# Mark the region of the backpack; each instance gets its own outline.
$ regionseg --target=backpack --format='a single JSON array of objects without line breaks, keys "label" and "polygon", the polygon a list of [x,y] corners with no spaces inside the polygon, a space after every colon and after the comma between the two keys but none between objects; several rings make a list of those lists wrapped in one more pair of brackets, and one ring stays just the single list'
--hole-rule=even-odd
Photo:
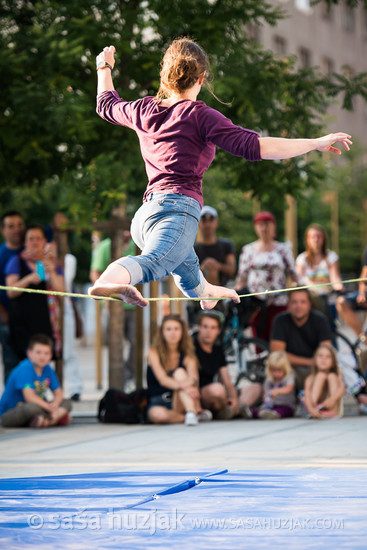
[{"label": "backpack", "polygon": [[127,394],[116,389],[110,388],[99,402],[98,415],[98,421],[105,423],[120,423],[133,424],[144,423],[148,399],[148,390],[142,388]]}]

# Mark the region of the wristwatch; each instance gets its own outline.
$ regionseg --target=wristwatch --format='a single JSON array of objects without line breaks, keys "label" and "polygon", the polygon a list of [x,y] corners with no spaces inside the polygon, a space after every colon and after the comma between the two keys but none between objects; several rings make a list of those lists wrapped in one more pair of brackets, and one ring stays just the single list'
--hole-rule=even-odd
[{"label": "wristwatch", "polygon": [[112,72],[113,68],[108,62],[104,61],[100,61],[97,63],[96,70],[98,70],[108,68],[109,68]]}]

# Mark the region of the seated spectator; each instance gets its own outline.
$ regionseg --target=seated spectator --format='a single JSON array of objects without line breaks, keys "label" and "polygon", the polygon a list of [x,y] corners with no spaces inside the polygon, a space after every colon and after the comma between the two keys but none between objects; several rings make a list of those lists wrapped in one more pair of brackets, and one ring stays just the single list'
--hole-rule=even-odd
[{"label": "seated spectator", "polygon": [[289,296],[288,311],[280,314],[276,317],[274,321],[270,344],[270,351],[286,351],[289,360],[296,376],[296,387],[297,393],[304,388],[304,384],[306,377],[310,374],[313,361],[313,355],[320,344],[327,344],[331,345],[331,332],[327,317],[320,312],[311,309],[311,297],[307,290],[299,290],[295,289],[289,292]]},{"label": "seated spectator", "polygon": [[[293,255],[290,244],[279,242],[275,239],[276,231],[276,224],[274,216],[270,212],[262,211],[254,217],[254,229],[258,239],[242,248],[235,288],[239,290],[246,286],[251,293],[282,289],[286,287],[286,279],[287,275],[298,284],[299,278],[295,268]],[[255,314],[251,321],[251,325],[254,329],[254,335],[269,341],[274,318],[277,314],[286,310],[288,298],[285,292],[277,294],[271,294],[267,296],[258,296],[267,305]]]},{"label": "seated spectator", "polygon": [[313,308],[323,312],[333,324],[336,316],[336,310],[347,324],[353,329],[358,337],[362,331],[362,324],[358,316],[349,303],[342,295],[336,299],[330,295],[332,289],[342,292],[346,290],[341,283],[341,276],[339,266],[339,260],[338,256],[335,252],[328,249],[328,238],[325,230],[320,224],[312,224],[306,229],[305,236],[305,246],[306,250],[297,257],[296,262],[296,269],[303,278],[307,285],[312,284],[333,283],[331,286],[325,286],[315,287],[310,290],[312,298],[312,302]]},{"label": "seated spectator", "polygon": [[[221,420],[229,420],[238,414],[239,410],[237,391],[232,382],[222,346],[216,342],[221,332],[223,315],[215,310],[200,313],[198,317],[198,333],[194,339],[195,350],[199,363],[199,378],[200,396],[203,407],[212,411],[216,419]],[[217,381],[214,380],[218,377]]]},{"label": "seated spectator", "polygon": [[39,333],[46,334],[54,339],[54,356],[58,358],[61,354],[61,341],[60,334],[58,301],[55,296],[50,295],[22,292],[21,288],[27,288],[47,290],[64,291],[64,283],[62,270],[54,256],[46,248],[47,241],[43,227],[34,225],[26,229],[24,251],[20,254],[11,258],[6,267],[6,282],[7,286],[20,288],[18,290],[7,290],[10,301],[9,317],[10,335],[10,344],[20,360],[26,357],[28,342],[31,336]]},{"label": "seated spectator", "polygon": [[276,351],[269,355],[266,366],[266,376],[264,386],[264,392],[263,405],[258,409],[241,406],[241,416],[249,418],[274,419],[293,417],[296,405],[295,386],[295,377],[285,351]]},{"label": "seated spectator", "polygon": [[[56,374],[49,363],[52,357],[53,342],[47,335],[39,334],[32,336],[29,342],[26,359],[13,369],[6,384],[4,392],[0,401],[0,412],[1,422],[4,427],[20,427],[29,426],[35,428],[42,428],[52,426],[69,424],[72,418],[69,413],[71,409],[70,402],[65,400]],[[50,401],[49,392],[53,392],[53,397]]]},{"label": "seated spectator", "polygon": [[332,347],[323,343],[318,348],[315,353],[312,366],[311,375],[306,378],[305,385],[304,401],[307,410],[311,418],[330,418],[340,415],[341,400],[345,392],[345,388],[342,376],[338,367],[336,353]]},{"label": "seated spectator", "polygon": [[209,411],[202,411],[199,400],[197,359],[194,352],[192,341],[187,329],[186,325],[178,315],[170,314],[164,318],[162,324],[158,330],[155,341],[148,354],[147,380],[149,393],[148,408],[148,419],[155,424],[184,423],[188,426],[197,425],[199,421],[210,420],[212,416]]}]

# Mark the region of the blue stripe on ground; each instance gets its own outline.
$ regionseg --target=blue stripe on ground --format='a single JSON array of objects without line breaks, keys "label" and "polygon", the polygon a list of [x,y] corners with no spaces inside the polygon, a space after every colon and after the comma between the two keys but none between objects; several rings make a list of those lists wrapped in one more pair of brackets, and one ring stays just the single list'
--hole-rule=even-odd
[{"label": "blue stripe on ground", "polygon": [[34,548],[38,550],[127,549],[166,548],[225,549],[233,547],[240,549],[316,549],[366,549],[367,505],[366,497],[367,469],[320,469],[316,470],[218,472],[213,476],[207,471],[173,472],[128,472],[4,479],[0,479],[0,547],[9,550]]}]

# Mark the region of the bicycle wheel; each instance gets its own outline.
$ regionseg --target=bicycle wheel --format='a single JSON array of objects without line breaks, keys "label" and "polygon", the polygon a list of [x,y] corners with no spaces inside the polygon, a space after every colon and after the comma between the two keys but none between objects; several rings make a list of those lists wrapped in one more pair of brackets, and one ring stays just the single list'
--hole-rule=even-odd
[{"label": "bicycle wheel", "polygon": [[269,346],[266,341],[255,337],[241,337],[238,343],[238,363],[239,369],[235,384],[236,385],[244,378],[245,378],[252,382],[262,383],[265,378],[265,363],[269,354]]}]

